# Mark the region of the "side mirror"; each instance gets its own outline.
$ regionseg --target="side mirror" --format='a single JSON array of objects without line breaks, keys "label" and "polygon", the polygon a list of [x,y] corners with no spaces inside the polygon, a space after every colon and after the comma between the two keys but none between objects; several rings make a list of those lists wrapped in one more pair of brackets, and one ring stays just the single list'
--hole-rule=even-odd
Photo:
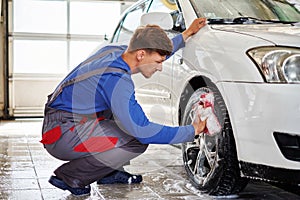
[{"label": "side mirror", "polygon": [[167,30],[171,30],[173,27],[173,19],[169,13],[159,12],[153,12],[149,13],[146,13],[142,15],[140,21],[140,25],[154,24],[160,26],[162,29]]}]

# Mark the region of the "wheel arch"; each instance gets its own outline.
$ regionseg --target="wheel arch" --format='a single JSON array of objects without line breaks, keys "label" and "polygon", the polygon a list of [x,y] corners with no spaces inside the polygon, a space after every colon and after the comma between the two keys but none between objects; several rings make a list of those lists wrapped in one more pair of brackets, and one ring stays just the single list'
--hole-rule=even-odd
[{"label": "wheel arch", "polygon": [[178,124],[181,124],[185,108],[190,97],[193,93],[195,91],[199,88],[202,87],[207,86],[208,81],[209,82],[212,83],[212,81],[208,78],[204,76],[197,76],[193,77],[188,81],[186,85],[183,89],[179,100],[178,109]]}]

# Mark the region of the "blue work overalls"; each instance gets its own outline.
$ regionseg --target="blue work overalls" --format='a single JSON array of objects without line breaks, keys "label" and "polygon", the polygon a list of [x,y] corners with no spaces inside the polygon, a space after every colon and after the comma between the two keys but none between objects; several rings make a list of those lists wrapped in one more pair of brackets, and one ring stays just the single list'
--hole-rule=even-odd
[{"label": "blue work overalls", "polygon": [[61,160],[70,161],[55,169],[54,174],[70,186],[76,188],[81,188],[94,182],[106,176],[115,170],[122,170],[123,165],[127,164],[130,160],[141,154],[146,150],[148,145],[140,143],[137,139],[121,130],[111,116],[112,115],[110,110],[89,114],[78,114],[52,108],[49,106],[65,88],[70,85],[86,79],[96,74],[103,73],[125,73],[123,69],[107,67],[109,68],[103,68],[86,73],[76,77],[68,81],[62,82],[53,93],[49,95],[48,100],[45,106],[45,115],[43,125],[43,131],[41,143],[43,143],[47,151],[53,156]]}]

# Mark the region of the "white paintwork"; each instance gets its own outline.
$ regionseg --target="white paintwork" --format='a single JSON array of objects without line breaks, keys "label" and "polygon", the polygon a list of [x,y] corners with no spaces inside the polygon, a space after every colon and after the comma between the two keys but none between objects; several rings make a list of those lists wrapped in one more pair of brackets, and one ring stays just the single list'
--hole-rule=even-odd
[{"label": "white paintwork", "polygon": [[[185,0],[179,0],[179,3],[181,7],[185,9],[183,12],[183,16],[185,20],[186,27],[188,27],[192,22],[196,17],[197,19],[197,16],[192,7],[189,1]],[[188,10],[192,12],[185,12],[185,10]]]},{"label": "white paintwork", "polygon": [[[180,97],[180,93],[186,84],[181,83],[188,81],[196,74],[210,78],[216,84],[224,99],[229,112],[233,128],[237,146],[239,160],[276,167],[292,169],[300,169],[300,163],[288,160],[284,158],[275,142],[273,135],[273,131],[288,133],[300,136],[300,84],[269,84],[265,83],[257,68],[246,54],[247,50],[260,46],[281,46],[300,47],[300,26],[276,24],[274,25],[225,25],[227,26],[216,25],[208,26],[204,28],[196,35],[189,39],[183,51],[184,65],[186,70],[182,70],[181,66],[174,67],[174,74],[181,75],[182,79],[177,76],[173,78],[179,81],[174,86],[175,97]],[[180,1],[185,16],[189,16],[191,12],[194,12],[187,1]],[[191,23],[192,18],[185,18],[187,24]],[[174,107],[179,105],[178,98],[176,101]]]},{"label": "white paintwork", "polygon": [[224,26],[214,27],[219,30],[234,32],[239,33],[240,33],[255,37],[264,39],[269,41],[275,44],[285,46],[291,46],[295,47],[300,45],[300,39],[299,41],[300,33],[300,26],[293,26],[286,24],[271,24],[269,25],[249,25],[245,26],[241,25],[231,26]]},{"label": "white paintwork", "polygon": [[244,161],[278,167],[284,168],[299,169],[300,163],[298,162],[290,161],[284,158],[275,142],[273,135],[273,132],[282,132],[300,136],[300,128],[299,124],[300,120],[300,84],[276,84],[254,83],[220,82],[217,87],[223,92],[223,98],[227,99],[226,104],[230,113],[231,120],[235,135],[238,151],[237,151],[239,159]]}]

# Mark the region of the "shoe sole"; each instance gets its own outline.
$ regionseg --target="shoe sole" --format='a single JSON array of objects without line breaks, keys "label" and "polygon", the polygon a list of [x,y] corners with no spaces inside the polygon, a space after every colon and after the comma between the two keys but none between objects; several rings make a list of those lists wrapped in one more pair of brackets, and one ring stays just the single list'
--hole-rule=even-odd
[{"label": "shoe sole", "polygon": [[127,184],[129,185],[134,184],[138,184],[142,182],[143,180],[141,175],[133,175],[126,180],[127,179],[119,180],[119,178],[115,174],[114,176],[106,178],[102,178],[102,179],[97,181],[98,186],[99,185],[104,184]]},{"label": "shoe sole", "polygon": [[63,187],[62,184],[65,184],[63,181],[59,180],[56,178],[50,178],[48,182],[54,186],[60,189],[64,190],[68,190],[73,196],[80,197],[90,195],[90,193],[82,194],[78,195],[74,194],[69,190],[67,186]]},{"label": "shoe sole", "polygon": [[63,181],[58,180],[55,178],[53,178],[51,177],[48,182],[54,186],[58,188],[63,190],[67,190],[67,187],[63,187],[61,182]]}]

